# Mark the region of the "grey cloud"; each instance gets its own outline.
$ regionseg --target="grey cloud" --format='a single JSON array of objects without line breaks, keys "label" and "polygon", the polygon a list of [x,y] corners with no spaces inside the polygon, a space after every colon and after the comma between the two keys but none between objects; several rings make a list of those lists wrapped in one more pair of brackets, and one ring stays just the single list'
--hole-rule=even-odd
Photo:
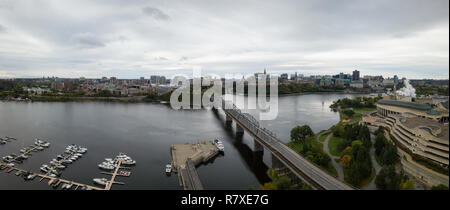
[{"label": "grey cloud", "polygon": [[0,33],[6,32],[6,27],[5,27],[1,25],[0,26]]},{"label": "grey cloud", "polygon": [[142,9],[142,11],[144,14],[152,17],[159,20],[169,20],[170,17],[162,11],[160,9],[153,7],[147,6]]},{"label": "grey cloud", "polygon": [[[323,0],[319,1],[301,0],[241,0],[238,7],[227,0],[155,1],[150,5],[146,0],[104,0],[92,1],[82,0],[73,2],[41,0],[37,2],[25,0],[0,0],[0,66],[8,75],[48,75],[101,76],[103,71],[134,78],[156,72],[168,74],[199,65],[206,71],[217,73],[235,72],[244,74],[262,71],[266,66],[269,71],[284,72],[293,71],[331,74],[337,72],[362,68],[362,74],[379,74],[383,72],[398,72],[405,76],[428,75],[432,70],[437,77],[448,77],[448,28],[449,0],[376,0]],[[75,70],[83,70],[86,75],[78,75]],[[8,8],[16,8],[12,13]],[[91,59],[98,63],[92,64]]]},{"label": "grey cloud", "polygon": [[84,47],[90,48],[103,47],[105,46],[105,43],[103,42],[97,37],[90,33],[79,33],[81,34],[76,34],[72,37],[73,39],[79,46]]},{"label": "grey cloud", "polygon": [[155,57],[155,60],[159,60],[164,61],[168,60],[168,58],[164,57]]}]

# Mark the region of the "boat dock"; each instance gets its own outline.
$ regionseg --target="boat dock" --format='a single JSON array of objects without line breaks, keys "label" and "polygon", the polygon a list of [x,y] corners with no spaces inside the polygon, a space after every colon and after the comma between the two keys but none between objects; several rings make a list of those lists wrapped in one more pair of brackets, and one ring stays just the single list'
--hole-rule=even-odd
[{"label": "boat dock", "polygon": [[[105,189],[94,186],[84,184],[69,180],[68,180],[61,178],[49,176],[45,174],[36,173],[32,173],[34,174],[38,177],[41,177],[40,182],[45,179],[48,179],[50,184],[51,183],[58,182],[63,183],[72,184],[77,187],[75,188],[82,187],[86,187],[86,190],[103,190]],[[14,170],[24,173],[28,171],[15,167],[7,167],[13,169],[9,172],[16,171]]]},{"label": "boat dock", "polygon": [[213,142],[209,141],[203,141],[193,144],[175,144],[171,145],[171,154],[173,159],[172,163],[174,172],[178,172],[179,180],[180,185],[186,190],[204,190],[195,167],[196,166],[202,163],[205,163],[215,156],[219,153],[219,149],[215,146]]},{"label": "boat dock", "polygon": [[117,175],[121,176],[118,172],[121,167],[119,166],[121,166],[121,162],[123,161],[119,160],[118,161],[116,165],[116,167],[113,173],[111,174],[112,176],[110,180],[111,181],[108,181],[104,189],[105,190],[110,190],[113,184],[123,184],[125,183],[119,182],[115,182],[115,179]]},{"label": "boat dock", "polygon": [[197,172],[195,166],[192,161],[191,159],[188,159],[185,165],[180,166],[179,172],[180,182],[184,188],[184,190],[202,190],[204,189]]},{"label": "boat dock", "polygon": [[27,147],[24,147],[27,149],[23,152],[20,153],[22,154],[20,155],[13,154],[10,155],[14,155],[14,158],[8,161],[5,161],[9,163],[14,162],[18,162],[17,158],[18,159],[19,159],[21,155],[25,155],[27,155],[31,152],[35,151],[39,151],[35,148],[38,148],[38,146],[31,146]]}]

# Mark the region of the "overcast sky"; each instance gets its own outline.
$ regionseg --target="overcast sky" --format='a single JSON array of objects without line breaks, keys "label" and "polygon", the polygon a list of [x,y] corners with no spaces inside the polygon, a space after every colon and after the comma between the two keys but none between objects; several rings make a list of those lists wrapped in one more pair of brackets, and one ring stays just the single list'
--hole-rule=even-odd
[{"label": "overcast sky", "polygon": [[179,73],[190,74],[192,67],[200,67],[204,73],[212,73],[223,75],[230,73],[248,74],[262,71],[265,67],[269,73],[301,73],[306,75],[348,73],[356,69],[360,70],[362,75],[377,75],[413,78],[449,78],[449,0],[313,0],[309,1],[293,0],[264,1],[260,0],[191,0],[187,1],[111,0],[0,0],[0,78],[11,77],[40,77],[45,76],[98,78],[103,76],[125,78],[149,77],[154,74],[172,76]]}]

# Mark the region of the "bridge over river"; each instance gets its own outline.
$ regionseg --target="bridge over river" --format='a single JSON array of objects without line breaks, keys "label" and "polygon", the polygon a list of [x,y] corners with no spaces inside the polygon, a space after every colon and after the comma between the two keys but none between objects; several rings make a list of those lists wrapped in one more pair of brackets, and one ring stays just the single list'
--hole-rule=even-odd
[{"label": "bridge over river", "polygon": [[251,114],[241,112],[232,102],[222,99],[221,106],[215,106],[222,108],[226,115],[226,122],[235,121],[236,125],[236,132],[241,133],[247,131],[250,135],[254,137],[254,151],[264,151],[265,147],[271,154],[271,168],[274,169],[286,168],[301,180],[311,185],[314,189],[325,190],[353,190],[354,188],[329,174],[318,166],[304,158],[281,141],[269,130],[261,126],[258,121]]}]

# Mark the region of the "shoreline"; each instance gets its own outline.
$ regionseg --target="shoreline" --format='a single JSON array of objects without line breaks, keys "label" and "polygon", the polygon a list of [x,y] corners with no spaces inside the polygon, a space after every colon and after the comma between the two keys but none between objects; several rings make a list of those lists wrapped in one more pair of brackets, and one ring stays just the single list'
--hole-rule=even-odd
[{"label": "shoreline", "polygon": [[[0,102],[58,102],[104,102],[125,103],[157,103],[166,104],[170,102],[166,101],[160,100],[149,101],[145,101],[145,96],[123,97],[67,97],[61,96],[59,97],[51,98],[46,98],[42,97],[42,100],[31,100],[33,99],[25,100],[0,100]],[[309,95],[316,94],[320,95],[325,94],[341,94],[362,95],[366,95],[371,93],[358,93],[354,92],[334,91],[329,91],[325,92],[311,92],[293,93],[277,95],[280,97],[296,96],[303,95]],[[247,94],[242,96],[248,96]]]}]

